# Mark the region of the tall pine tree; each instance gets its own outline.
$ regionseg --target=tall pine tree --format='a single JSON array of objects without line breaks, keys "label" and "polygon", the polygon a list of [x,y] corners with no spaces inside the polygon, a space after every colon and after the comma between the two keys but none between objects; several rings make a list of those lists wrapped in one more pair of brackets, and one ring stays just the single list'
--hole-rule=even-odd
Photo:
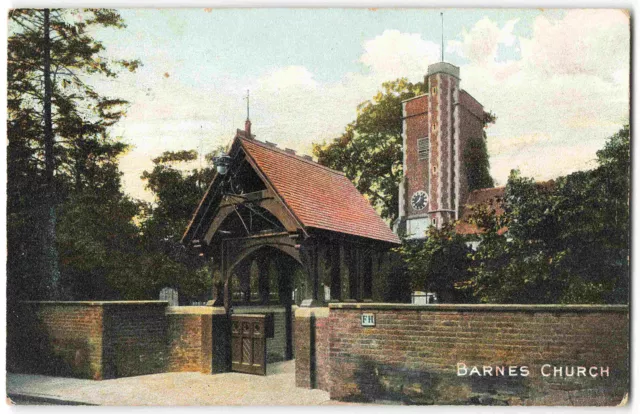
[{"label": "tall pine tree", "polygon": [[16,9],[9,12],[8,66],[8,186],[7,190],[8,202],[8,286],[14,298],[60,298],[62,294],[56,237],[58,207],[72,191],[81,188],[90,164],[103,165],[94,158],[106,154],[114,158],[125,149],[124,145],[113,141],[108,134],[108,128],[124,115],[125,100],[102,96],[96,92],[87,80],[87,76],[115,77],[119,67],[133,71],[139,66],[139,61],[111,60],[104,56],[104,45],[89,34],[92,27],[124,28],[124,23],[116,11],[104,9]]}]

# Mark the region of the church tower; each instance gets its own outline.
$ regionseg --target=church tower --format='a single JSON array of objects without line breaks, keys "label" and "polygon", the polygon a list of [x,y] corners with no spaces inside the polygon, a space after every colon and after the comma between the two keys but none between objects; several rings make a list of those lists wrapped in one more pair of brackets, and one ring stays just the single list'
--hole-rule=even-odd
[{"label": "church tower", "polygon": [[434,226],[441,227],[444,223],[458,219],[468,194],[468,182],[464,159],[466,145],[470,138],[481,137],[483,132],[484,107],[464,90],[460,89],[460,69],[444,61],[429,66],[425,81],[428,93],[407,100],[402,103],[403,117],[403,165],[404,173],[399,192],[399,217],[395,227],[398,234],[404,234],[411,238],[424,238],[429,227]]}]

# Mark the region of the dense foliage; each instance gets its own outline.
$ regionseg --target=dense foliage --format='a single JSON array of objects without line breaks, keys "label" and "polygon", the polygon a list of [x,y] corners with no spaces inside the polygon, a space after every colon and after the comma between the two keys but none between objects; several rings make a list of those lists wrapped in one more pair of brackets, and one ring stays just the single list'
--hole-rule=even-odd
[{"label": "dense foliage", "polygon": [[210,264],[187,250],[181,243],[181,239],[195,208],[199,203],[214,175],[215,171],[211,163],[212,153],[205,156],[208,161],[204,168],[185,168],[198,158],[198,152],[190,151],[165,152],[153,160],[154,166],[153,171],[144,171],[141,178],[147,182],[147,188],[153,192],[156,198],[155,203],[147,205],[141,221],[141,239],[145,249],[155,257],[154,281],[158,290],[163,286],[174,286],[183,297],[204,300],[211,292],[212,270]]},{"label": "dense foliage", "polygon": [[472,300],[468,291],[460,289],[471,277],[469,270],[471,263],[469,255],[471,251],[464,236],[457,234],[453,223],[446,223],[442,228],[430,227],[428,231],[426,240],[404,240],[402,246],[396,250],[404,260],[406,267],[405,271],[410,275],[412,291],[437,292],[440,301],[449,302],[467,302]]},{"label": "dense foliage", "polygon": [[210,167],[190,172],[179,171],[170,164],[190,160],[198,156],[193,152],[164,154],[155,161],[156,167],[144,177],[157,197],[157,204],[150,204],[128,198],[122,190],[118,159],[127,149],[127,145],[109,134],[109,130],[125,113],[127,102],[118,98],[99,95],[90,84],[92,78],[115,78],[121,69],[133,71],[141,64],[136,60],[111,60],[106,57],[103,44],[90,35],[94,27],[124,28],[125,24],[116,11],[104,9],[18,9],[10,11],[8,59],[8,137],[7,236],[8,245],[7,282],[8,300],[51,298],[74,299],[155,299],[163,286],[176,286],[185,300],[209,294],[210,270],[202,258],[188,254],[179,241],[190,215],[204,191],[204,184],[212,175]]},{"label": "dense foliage", "polygon": [[[486,139],[487,141],[486,131],[483,131],[483,135],[479,137],[470,137],[463,152],[463,162],[466,167],[467,181],[469,187],[469,191],[485,188],[489,188],[494,186],[494,181],[490,174],[490,165]],[[485,119],[485,127],[490,123],[495,122],[495,116],[489,113]]]},{"label": "dense foliage", "polygon": [[499,200],[505,213],[496,215],[497,204],[475,206],[471,219],[482,232],[477,250],[468,252],[467,256],[462,252],[465,242],[449,225],[441,230],[431,230],[427,242],[406,242],[401,251],[403,257],[416,281],[414,287],[431,289],[435,291],[448,291],[453,286],[472,294],[478,301],[492,303],[628,303],[629,296],[630,190],[630,146],[629,127],[626,126],[608,140],[604,148],[597,152],[598,167],[592,170],[576,172],[547,183],[536,183],[533,179],[522,177],[518,171],[512,171],[505,189],[504,199]]},{"label": "dense foliage", "polygon": [[[626,126],[608,140],[604,148],[597,152],[598,167],[588,171],[580,171],[557,179],[553,186],[541,186],[513,171],[507,185],[504,202],[505,212],[504,223],[485,226],[486,234],[483,238],[493,242],[482,243],[474,256],[476,263],[474,281],[476,295],[483,301],[551,303],[628,303],[629,287],[630,201],[630,128]],[[508,232],[498,237],[498,225],[508,226]]]},{"label": "dense foliage", "polygon": [[397,216],[398,188],[402,175],[402,101],[424,93],[424,85],[420,83],[413,84],[403,78],[392,82],[387,82],[382,85],[383,90],[370,100],[362,103],[358,106],[356,120],[347,125],[343,134],[328,144],[314,144],[313,151],[319,163],[343,172],[380,212],[383,218],[394,220]]},{"label": "dense foliage", "polygon": [[8,135],[7,233],[8,245],[8,287],[15,297],[44,297],[57,298],[66,295],[60,282],[63,278],[58,265],[59,261],[66,262],[66,258],[58,255],[56,236],[57,221],[66,219],[59,214],[60,207],[71,200],[86,200],[92,197],[101,202],[106,197],[116,203],[128,202],[121,197],[117,158],[127,147],[108,135],[108,128],[124,115],[126,102],[121,99],[99,95],[86,81],[87,76],[115,77],[120,69],[135,71],[139,61],[110,60],[103,55],[104,46],[88,34],[93,27],[123,28],[124,24],[117,12],[103,9],[13,9],[9,14],[7,93],[8,103],[7,131]]}]

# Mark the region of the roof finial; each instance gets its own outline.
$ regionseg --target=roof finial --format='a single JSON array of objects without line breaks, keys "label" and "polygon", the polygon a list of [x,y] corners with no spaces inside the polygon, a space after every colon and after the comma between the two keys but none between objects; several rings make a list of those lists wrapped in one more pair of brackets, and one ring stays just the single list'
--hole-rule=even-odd
[{"label": "roof finial", "polygon": [[444,29],[443,16],[443,12],[440,13],[441,17],[441,61],[444,62]]},{"label": "roof finial", "polygon": [[245,122],[245,134],[246,138],[252,139],[251,130],[251,125],[249,109],[250,107],[250,97],[249,90],[248,88],[246,97],[247,103],[247,118]]},{"label": "roof finial", "polygon": [[247,94],[246,98],[247,104],[247,120],[251,119],[250,118],[250,91],[251,90],[247,89]]}]

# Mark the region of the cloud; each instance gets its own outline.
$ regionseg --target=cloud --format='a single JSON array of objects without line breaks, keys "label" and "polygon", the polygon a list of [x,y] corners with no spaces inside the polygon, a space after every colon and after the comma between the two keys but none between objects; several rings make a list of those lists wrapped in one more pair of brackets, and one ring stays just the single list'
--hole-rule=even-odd
[{"label": "cloud", "polygon": [[513,34],[514,28],[519,19],[515,19],[508,21],[501,29],[498,24],[485,17],[480,20],[468,31],[465,29],[461,35],[463,40],[453,40],[448,42],[447,52],[454,53],[469,60],[475,64],[485,64],[496,59],[499,45],[514,46],[516,38]]},{"label": "cloud", "polygon": [[317,83],[313,78],[313,74],[304,67],[302,66],[289,66],[274,71],[262,78],[257,82],[259,88],[263,88],[272,91],[276,91],[285,90],[291,88],[314,89],[317,87]]},{"label": "cloud", "polygon": [[[501,27],[486,18],[478,21],[472,29],[461,34],[462,40],[453,45],[470,62],[461,67],[462,86],[499,117],[497,122],[488,129],[488,146],[491,158],[492,174],[500,183],[504,183],[511,168],[521,167],[523,174],[528,174],[538,179],[546,179],[594,166],[595,151],[603,146],[606,139],[628,121],[629,111],[629,22],[625,15],[616,11],[601,10],[597,11],[570,10],[561,18],[552,18],[546,14],[539,15],[532,23],[533,30],[531,38],[519,37],[516,43],[513,39],[514,20]],[[521,59],[499,63],[495,61],[497,47],[499,43],[521,45]]]},{"label": "cloud", "polygon": [[565,74],[573,75],[578,74],[594,75],[610,80],[620,67],[629,67],[630,57],[630,29],[628,16],[620,10],[569,10],[562,19],[553,19],[544,15],[537,17],[533,24],[533,39],[522,42],[522,50],[523,58],[547,75]]},{"label": "cloud", "polygon": [[440,45],[421,38],[420,34],[403,33],[397,30],[385,30],[382,34],[364,43],[364,54],[360,57],[359,61],[370,68],[377,75],[381,75],[389,79],[395,79],[399,77],[407,77],[425,73],[429,64],[438,61],[440,56]]},{"label": "cloud", "polygon": [[407,77],[415,81],[421,80],[430,64],[438,60],[440,50],[438,45],[423,39],[417,34],[402,33],[396,30],[385,30],[383,33],[363,43],[363,52],[359,60],[367,70],[363,73],[348,73],[338,82],[318,83],[311,72],[303,66],[288,66],[270,72],[251,82],[245,86],[251,90],[252,101],[258,102],[251,110],[253,125],[252,131],[259,137],[305,153],[310,153],[312,142],[328,141],[340,135],[348,123],[355,119],[357,105],[370,98],[380,89],[383,82],[401,77]]},{"label": "cloud", "polygon": [[[503,185],[511,168],[520,167],[523,173],[543,180],[593,166],[596,150],[629,119],[629,19],[621,12],[604,10],[595,11],[570,10],[560,18],[544,13],[531,22],[514,19],[500,25],[486,17],[479,20],[468,30],[463,30],[457,39],[448,43],[447,52],[457,54],[468,63],[461,66],[461,86],[497,115],[497,123],[487,130],[493,177]],[[236,129],[244,125],[246,88],[251,90],[253,132],[260,138],[309,154],[311,144],[339,136],[347,124],[355,118],[357,104],[372,97],[385,81],[407,76],[412,82],[421,80],[430,64],[439,60],[440,46],[414,33],[387,30],[363,42],[358,60],[363,70],[345,74],[338,82],[321,82],[309,68],[295,64],[267,70],[252,79],[228,73],[219,74],[199,73],[195,80],[186,76],[179,62],[165,63],[162,55],[143,60],[150,63],[137,74],[124,75],[115,83],[105,84],[111,95],[124,97],[132,102],[128,117],[118,124],[116,135],[122,135],[136,147],[122,159],[121,167],[127,191],[137,197],[150,198],[139,178],[142,171],[151,167],[150,159],[167,150],[203,148],[205,152],[230,141]],[[531,24],[530,36],[517,36],[514,31],[520,25]]]}]

